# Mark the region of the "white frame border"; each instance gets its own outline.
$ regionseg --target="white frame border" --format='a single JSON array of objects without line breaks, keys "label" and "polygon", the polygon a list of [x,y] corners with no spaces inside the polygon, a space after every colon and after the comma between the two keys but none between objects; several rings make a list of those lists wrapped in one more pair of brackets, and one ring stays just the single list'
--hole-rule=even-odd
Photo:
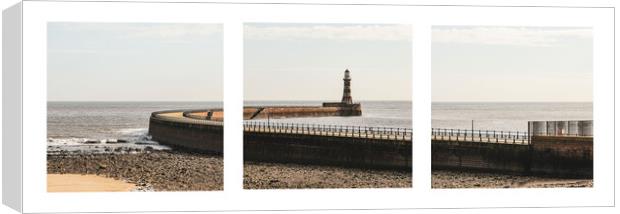
[{"label": "white frame border", "polygon": [[[94,212],[236,210],[357,209],[413,208],[529,207],[614,206],[614,164],[614,128],[614,98],[613,8],[492,7],[345,5],[285,5],[194,3],[65,2],[45,2],[25,1],[23,19],[24,92],[23,101],[23,127],[28,127],[28,134],[23,136],[24,154],[23,212]],[[102,22],[161,22],[224,23],[224,104],[227,120],[225,135],[225,190],[213,192],[81,193],[47,193],[45,179],[45,146],[41,146],[46,139],[46,89],[47,49],[46,24],[50,21]],[[241,117],[243,82],[242,26],[243,22],[375,23],[411,24],[413,28],[413,106],[414,124],[413,165],[414,189],[324,189],[302,190],[242,190],[242,136]],[[594,149],[594,187],[571,189],[560,188],[540,189],[458,189],[442,190],[430,189],[430,133],[423,130],[430,130],[430,34],[432,25],[551,26],[572,26],[593,27],[594,35],[594,113],[596,142]]]}]

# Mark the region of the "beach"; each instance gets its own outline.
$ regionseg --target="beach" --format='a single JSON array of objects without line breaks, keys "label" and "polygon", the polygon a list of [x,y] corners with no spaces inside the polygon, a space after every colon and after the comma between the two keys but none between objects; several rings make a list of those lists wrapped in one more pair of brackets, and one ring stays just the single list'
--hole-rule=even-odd
[{"label": "beach", "polygon": [[[114,179],[135,185],[130,191],[200,191],[223,190],[223,157],[203,154],[197,154],[175,151],[146,151],[141,153],[119,154],[115,153],[103,154],[63,153],[47,156],[47,173],[54,176],[70,174],[77,175],[94,175]],[[84,179],[95,178],[99,177],[85,177]],[[56,191],[63,191],[62,188]]]},{"label": "beach", "polygon": [[412,184],[412,175],[410,171],[375,170],[326,166],[306,165],[271,163],[250,162],[246,161],[244,165],[244,189],[294,189],[317,188],[411,188]]},{"label": "beach", "polygon": [[128,192],[137,190],[137,185],[121,180],[95,175],[67,174],[47,174],[47,191],[50,192]]},{"label": "beach", "polygon": [[469,172],[446,170],[432,170],[432,188],[538,188],[561,187],[593,187],[593,179],[581,179],[559,178],[518,175],[512,175],[495,173],[479,172]]}]

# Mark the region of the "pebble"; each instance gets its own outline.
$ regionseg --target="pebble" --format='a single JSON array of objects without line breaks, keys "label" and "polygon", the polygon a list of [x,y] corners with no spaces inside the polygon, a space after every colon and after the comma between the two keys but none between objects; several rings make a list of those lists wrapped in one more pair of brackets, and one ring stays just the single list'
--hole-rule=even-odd
[{"label": "pebble", "polygon": [[[47,162],[48,173],[57,173],[100,174],[126,181],[136,184],[138,187],[136,191],[198,191],[219,190],[223,190],[223,160],[221,156],[214,156],[194,154],[171,151],[154,151],[150,153],[122,154],[71,154],[67,153],[55,155],[48,155]],[[123,148],[118,146],[115,151]],[[183,178],[175,180],[178,177]]]}]

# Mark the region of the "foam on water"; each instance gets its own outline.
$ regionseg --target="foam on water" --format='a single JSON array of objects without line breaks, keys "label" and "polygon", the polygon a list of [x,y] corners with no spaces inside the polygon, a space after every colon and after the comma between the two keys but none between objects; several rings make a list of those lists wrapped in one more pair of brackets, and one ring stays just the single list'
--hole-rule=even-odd
[{"label": "foam on water", "polygon": [[64,138],[48,138],[47,148],[48,154],[54,154],[66,152],[75,153],[136,153],[157,150],[170,150],[171,148],[165,145],[161,145],[157,142],[152,140],[148,133],[147,129],[143,128],[130,128],[118,130],[116,132],[121,133],[122,138],[107,138],[103,139],[81,138],[74,137]]},{"label": "foam on water", "polygon": [[123,135],[132,136],[143,136],[147,134],[148,132],[148,128],[124,128],[126,129],[121,129],[117,131],[119,133]]},{"label": "foam on water", "polygon": [[222,106],[221,102],[48,102],[47,110],[47,148],[48,154],[67,152],[78,153],[134,153],[155,150],[166,150],[170,148],[152,140],[148,133],[148,126],[151,113],[157,111],[175,109],[193,109],[218,108]]}]

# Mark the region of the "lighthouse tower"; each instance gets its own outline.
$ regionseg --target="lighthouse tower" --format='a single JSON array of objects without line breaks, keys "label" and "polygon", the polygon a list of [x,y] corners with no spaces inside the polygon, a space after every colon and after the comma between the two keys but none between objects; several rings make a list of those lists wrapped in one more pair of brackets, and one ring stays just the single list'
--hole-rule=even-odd
[{"label": "lighthouse tower", "polygon": [[342,98],[340,102],[324,102],[322,106],[332,108],[336,108],[337,112],[336,112],[338,116],[358,116],[362,115],[361,104],[359,103],[353,103],[351,95],[350,81],[351,83],[350,71],[346,68],[343,80],[344,81],[344,85]]},{"label": "lighthouse tower", "polygon": [[350,104],[354,103],[352,101],[350,85],[351,79],[350,75],[350,71],[347,69],[346,68],[343,80],[344,82],[344,86],[342,99],[341,102],[343,103]]}]

